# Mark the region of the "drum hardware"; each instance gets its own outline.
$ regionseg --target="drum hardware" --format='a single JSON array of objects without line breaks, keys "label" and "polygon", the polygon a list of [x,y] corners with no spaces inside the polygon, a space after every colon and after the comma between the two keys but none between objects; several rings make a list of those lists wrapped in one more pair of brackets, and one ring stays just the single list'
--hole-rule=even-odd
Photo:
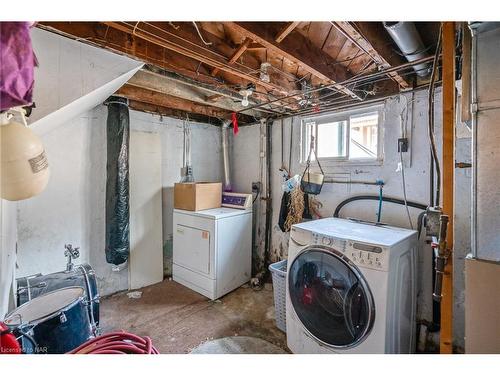
[{"label": "drum hardware", "polygon": [[38,275],[42,275],[41,274],[38,274],[34,275],[27,277],[26,281],[27,283],[28,299],[31,299],[31,294],[30,283],[30,279],[36,278]]},{"label": "drum hardware", "polygon": [[33,285],[29,285],[25,287],[19,287],[18,289],[18,293],[23,293],[30,290],[30,289],[35,288],[43,288],[47,286],[47,283],[45,282],[40,282],[40,283]]},{"label": "drum hardware", "polygon": [[73,270],[73,266],[72,260],[77,258],[80,256],[79,247],[73,248],[74,247],[70,244],[65,244],[64,246],[65,250],[64,254],[67,258],[67,262],[66,271],[69,272]]},{"label": "drum hardware", "polygon": [[[87,293],[87,298],[86,305],[88,306],[91,323],[93,332],[96,336],[100,334],[100,331],[97,324],[93,313],[92,308],[96,303],[99,304],[99,296],[93,296],[89,286],[90,284],[89,277],[90,271],[88,274],[87,271],[84,267],[80,266],[78,267],[81,269],[85,279],[86,283],[85,282]],[[92,275],[95,275],[95,273],[92,269]]]},{"label": "drum hardware", "polygon": [[60,321],[61,323],[65,323],[67,322],[67,318],[65,314],[64,313],[63,311],[60,316]]}]

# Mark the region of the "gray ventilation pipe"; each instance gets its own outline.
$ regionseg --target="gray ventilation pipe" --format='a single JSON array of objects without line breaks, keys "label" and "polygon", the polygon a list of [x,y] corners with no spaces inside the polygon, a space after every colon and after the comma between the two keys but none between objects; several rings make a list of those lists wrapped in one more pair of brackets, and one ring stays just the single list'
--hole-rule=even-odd
[{"label": "gray ventilation pipe", "polygon": [[221,131],[222,141],[223,163],[224,180],[223,187],[223,191],[232,191],[230,171],[229,145],[229,134],[231,121],[224,121],[222,127]]},{"label": "gray ventilation pipe", "polygon": [[[411,62],[428,56],[420,36],[413,22],[383,22],[385,28],[399,48],[406,58],[407,60]],[[430,63],[425,63],[413,66],[418,76],[425,77],[430,73]]]}]

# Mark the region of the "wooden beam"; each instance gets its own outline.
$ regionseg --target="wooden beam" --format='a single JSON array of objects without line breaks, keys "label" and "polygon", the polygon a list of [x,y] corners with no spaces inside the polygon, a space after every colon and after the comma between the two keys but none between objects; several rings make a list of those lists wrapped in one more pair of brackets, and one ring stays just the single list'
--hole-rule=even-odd
[{"label": "wooden beam", "polygon": [[254,42],[253,42],[248,46],[247,50],[260,50],[265,49],[265,47],[258,43]]},{"label": "wooden beam", "polygon": [[454,196],[454,158],[455,114],[455,22],[443,22],[442,27],[442,79],[443,85],[442,92],[443,102],[442,106],[443,110],[443,138],[442,142],[443,176],[442,182],[443,202],[443,213],[449,216],[449,222],[447,232],[447,242],[450,252],[444,272],[443,280],[441,308],[440,339],[440,353],[445,354],[451,354],[453,349],[452,345],[453,335],[452,329],[453,321],[453,277],[452,272],[453,268],[452,259],[453,242]]},{"label": "wooden beam", "polygon": [[218,118],[192,113],[189,113],[181,110],[163,107],[162,106],[146,103],[133,100],[129,100],[129,108],[133,110],[154,114],[162,116],[166,116],[180,119],[185,120],[189,116],[190,121],[196,121],[210,124],[219,125],[223,122]]},{"label": "wooden beam", "polygon": [[222,98],[223,96],[219,94],[214,94],[216,95],[211,95],[207,97],[206,96],[206,101],[211,102],[211,103],[216,102]]},{"label": "wooden beam", "polygon": [[[280,43],[275,42],[275,36],[280,32],[280,26],[272,22],[225,22],[225,25],[233,29],[244,36],[252,39],[279,55],[297,64],[309,73],[331,84],[348,79],[352,76],[343,66],[336,64],[332,57],[317,47],[312,44],[312,42],[297,31],[293,31]],[[349,89],[337,84],[336,89],[354,98],[361,99],[359,96]]]},{"label": "wooden beam", "polygon": [[253,83],[264,87],[268,90],[283,94],[287,94],[287,90],[285,90],[280,86],[274,84],[261,81],[259,77],[254,74],[251,69],[244,66],[232,66],[227,58],[216,52],[208,48],[193,43],[169,31],[160,28],[150,23],[124,22],[103,22],[108,26],[149,42],[155,45],[160,46],[218,69],[229,73]]},{"label": "wooden beam", "polygon": [[[391,65],[383,55],[377,51],[371,43],[367,36],[360,33],[352,22],[337,21],[332,23],[337,29],[375,62],[377,66],[385,69],[391,66]],[[409,83],[396,72],[394,72],[387,74],[404,89],[406,89],[410,87]],[[382,36],[378,35],[371,35],[370,39],[380,38],[387,33],[383,29],[384,33]]]},{"label": "wooden beam", "polygon": [[471,60],[472,38],[470,30],[466,22],[462,22],[462,72],[461,76],[462,80],[461,111],[461,121],[463,122],[472,120],[471,119]]},{"label": "wooden beam", "polygon": [[[253,41],[249,38],[246,38],[242,44],[237,48],[233,54],[229,59],[228,64],[231,65],[235,63],[247,49],[250,44]],[[219,72],[219,68],[215,68],[211,71],[211,75],[214,76]]]},{"label": "wooden beam", "polygon": [[275,39],[276,43],[279,43],[284,39],[298,26],[300,22],[291,22],[284,26],[276,36]]},{"label": "wooden beam", "polygon": [[[116,92],[116,95],[125,97],[139,102],[146,103],[162,107],[184,111],[190,113],[194,113],[210,117],[222,119],[231,119],[231,112],[214,107],[200,104],[195,102],[164,94],[150,90],[126,84]],[[249,122],[253,119],[248,116],[242,115],[241,120],[245,122]]]}]

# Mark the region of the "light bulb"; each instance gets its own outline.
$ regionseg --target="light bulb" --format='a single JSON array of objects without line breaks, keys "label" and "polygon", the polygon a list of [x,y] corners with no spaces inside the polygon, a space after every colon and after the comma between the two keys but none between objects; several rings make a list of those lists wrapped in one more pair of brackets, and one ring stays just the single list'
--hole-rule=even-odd
[{"label": "light bulb", "polygon": [[249,105],[248,96],[247,96],[243,97],[243,98],[241,102],[242,106],[247,107]]}]

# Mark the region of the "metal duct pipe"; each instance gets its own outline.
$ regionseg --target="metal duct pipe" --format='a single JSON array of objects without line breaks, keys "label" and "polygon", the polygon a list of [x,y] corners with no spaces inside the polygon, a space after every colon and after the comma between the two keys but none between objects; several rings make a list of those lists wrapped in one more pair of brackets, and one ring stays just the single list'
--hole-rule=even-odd
[{"label": "metal duct pipe", "polygon": [[[420,36],[413,22],[383,22],[385,28],[399,48],[406,58],[407,60],[411,62],[428,56]],[[423,77],[427,76],[430,72],[429,63],[412,66],[418,76]]]},{"label": "metal duct pipe", "polygon": [[222,140],[223,162],[224,181],[223,186],[223,191],[232,191],[231,180],[230,169],[229,146],[229,133],[231,121],[224,121],[222,127],[221,134]]}]

